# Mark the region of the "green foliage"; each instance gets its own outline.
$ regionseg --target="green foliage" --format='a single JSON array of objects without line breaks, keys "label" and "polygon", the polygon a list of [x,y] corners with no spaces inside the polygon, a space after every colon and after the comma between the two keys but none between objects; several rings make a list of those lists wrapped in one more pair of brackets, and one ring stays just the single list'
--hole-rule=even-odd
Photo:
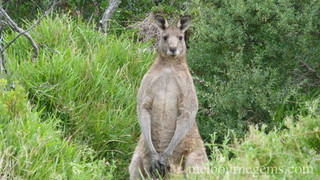
[{"label": "green foliage", "polygon": [[[57,127],[60,120],[55,118],[50,118],[42,121],[40,117],[41,114],[35,111],[31,112],[31,108],[27,101],[27,95],[24,90],[17,82],[15,90],[3,90],[10,88],[6,86],[6,80],[0,78],[0,170],[1,178],[10,179],[92,179],[101,179],[105,177],[112,177],[112,173],[115,168],[114,164],[106,166],[105,160],[95,160],[96,156],[93,150],[86,146],[73,143],[63,138],[61,131],[54,129]],[[109,169],[108,173],[104,172]]]},{"label": "green foliage", "polygon": [[[101,20],[106,9],[109,5],[109,0],[69,0],[67,1],[62,1],[56,5],[55,10],[66,13],[70,15],[75,18],[79,18],[84,19],[88,21],[91,20],[97,23]],[[9,1],[5,1],[2,6],[5,7],[8,14],[18,23],[23,25],[23,21],[28,20],[30,21],[38,18],[38,12],[43,12],[49,9],[53,1],[47,0],[34,0],[30,1],[20,0],[13,0]],[[153,1],[147,0],[138,1],[130,0],[122,0],[119,5],[113,17],[112,24],[111,22],[113,28],[122,27],[133,21],[139,20],[143,18],[143,15],[155,5]],[[130,21],[127,20],[130,19]]]},{"label": "green foliage", "polygon": [[[274,126],[280,127],[284,125],[282,119],[293,111],[299,112],[300,105],[296,103],[305,97],[304,93],[309,94],[318,92],[319,79],[315,76],[320,73],[318,58],[320,54],[319,38],[317,34],[320,27],[320,20],[318,15],[320,11],[319,1],[303,1],[275,0],[270,1],[254,0],[246,1],[242,0],[238,1],[229,0],[225,1],[216,0],[195,4],[194,32],[190,44],[189,59],[191,68],[196,79],[200,102],[199,120],[202,137],[209,138],[208,133],[217,132],[218,139],[222,140],[230,128],[241,138],[246,133],[249,124],[259,124],[264,123],[268,125],[266,130],[270,130]],[[314,72],[304,66],[303,62],[309,66]]]},{"label": "green foliage", "polygon": [[7,13],[15,22],[19,24],[19,25],[23,23],[23,21],[28,20],[30,21],[37,17],[39,11],[43,11],[48,10],[52,2],[51,0],[34,0],[30,1],[20,0],[11,0],[9,1],[1,1],[3,6]]},{"label": "green foliage", "polygon": [[[168,14],[172,17],[178,16],[186,12],[190,12],[189,8],[192,1],[190,0],[186,1],[182,0],[138,0],[140,1],[132,0],[121,0],[119,5],[111,20],[111,30],[120,31],[126,31],[125,28],[136,21],[142,20],[145,16],[145,14],[150,12],[157,13],[161,13]],[[55,11],[66,13],[68,14],[76,19],[80,18],[89,21],[93,22],[99,25],[98,22],[101,20],[106,9],[109,5],[109,0],[70,0],[66,1],[62,1],[56,5]],[[52,1],[46,0],[35,0],[31,1],[17,0],[12,0],[10,1],[6,1],[2,4],[6,9],[7,13],[20,25],[23,25],[24,21],[27,20],[31,21],[38,17],[38,12],[43,12],[49,9]]]},{"label": "green foliage", "polygon": [[[210,163],[211,173],[210,178],[215,177],[218,179],[249,179],[253,178],[266,179],[284,178],[293,179],[316,179],[320,177],[320,158],[319,154],[320,134],[320,120],[319,122],[320,115],[319,111],[320,105],[319,98],[306,105],[309,116],[300,116],[298,122],[294,124],[292,117],[286,118],[285,122],[288,128],[284,130],[275,129],[266,134],[264,125],[259,131],[259,128],[255,126],[250,126],[249,133],[241,143],[235,139],[232,147],[227,145],[230,140],[227,136],[225,139],[223,144],[216,143],[216,136],[212,136],[212,142],[208,144],[208,146],[212,152],[211,156],[212,160]],[[250,173],[240,170],[240,168],[251,168]],[[228,173],[219,173],[219,168],[230,172]],[[234,170],[238,167],[237,171]]]},{"label": "green foliage", "polygon": [[25,114],[27,111],[26,107],[27,95],[26,95],[22,86],[17,86],[15,91],[13,90],[7,91],[3,91],[8,88],[7,85],[7,80],[5,79],[0,79],[0,88],[2,89],[0,93],[2,100],[1,111],[2,109],[2,115],[3,121],[15,120],[13,119],[21,114]]},{"label": "green foliage", "polygon": [[160,13],[170,17],[176,18],[182,15],[189,14],[192,8],[190,5],[192,4],[192,1],[190,0],[187,1],[183,0],[163,0],[156,5],[158,6],[153,6],[151,10],[154,13]]},{"label": "green foliage", "polygon": [[[87,142],[96,152],[98,157],[117,160],[117,176],[126,177],[126,170],[135,146],[139,131],[136,110],[136,99],[137,89],[142,78],[152,61],[153,53],[148,50],[148,44],[135,43],[128,34],[118,37],[111,34],[102,34],[94,30],[94,25],[86,25],[80,22],[76,22],[65,16],[48,17],[30,33],[36,41],[42,46],[39,57],[33,64],[30,59],[32,51],[28,41],[22,37],[7,50],[7,58],[11,60],[7,65],[8,71],[12,72],[11,76],[19,79],[29,93],[30,100],[37,105],[39,109],[43,109],[43,117],[49,117],[54,115],[61,119],[60,123],[65,131],[66,136],[74,140]],[[11,39],[15,34],[8,34],[7,39]]]},{"label": "green foliage", "polygon": [[[129,24],[133,21],[136,21],[142,19],[144,15],[150,8],[154,6],[154,2],[149,0],[141,0],[137,1],[133,0],[121,0],[121,1],[113,16],[111,20],[111,29],[117,29],[119,28],[123,30],[125,26]],[[80,16],[82,18],[86,20],[93,19],[95,23],[101,20],[106,9],[109,5],[109,1],[105,0],[70,0],[59,6],[65,11],[76,17]]]}]

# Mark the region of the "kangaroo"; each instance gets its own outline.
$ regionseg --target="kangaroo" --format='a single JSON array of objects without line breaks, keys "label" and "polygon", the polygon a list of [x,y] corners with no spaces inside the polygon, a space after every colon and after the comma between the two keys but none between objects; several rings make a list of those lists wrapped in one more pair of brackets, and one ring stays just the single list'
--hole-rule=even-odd
[{"label": "kangaroo", "polygon": [[173,174],[183,173],[185,175],[188,168],[202,168],[208,160],[205,150],[204,144],[199,134],[197,125],[195,119],[198,108],[198,101],[194,84],[186,62],[186,46],[184,38],[184,33],[189,26],[191,21],[191,16],[182,16],[175,26],[170,26],[168,22],[164,17],[157,15],[154,22],[160,31],[160,38],[157,50],[158,54],[155,61],[143,78],[138,92],[137,107],[139,123],[142,132],[129,167],[130,179],[133,180],[146,178],[148,177],[159,178],[159,174],[163,179],[169,177],[169,172]]}]

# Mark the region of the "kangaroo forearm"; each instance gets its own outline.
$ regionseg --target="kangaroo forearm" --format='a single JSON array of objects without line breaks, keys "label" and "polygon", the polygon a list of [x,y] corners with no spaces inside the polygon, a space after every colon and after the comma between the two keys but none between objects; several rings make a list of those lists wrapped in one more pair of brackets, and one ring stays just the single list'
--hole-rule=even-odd
[{"label": "kangaroo forearm", "polygon": [[151,135],[151,117],[148,111],[144,109],[141,110],[140,125],[141,129],[145,140],[145,142],[149,151],[151,156],[158,156],[158,154],[155,149],[152,142]]},{"label": "kangaroo forearm", "polygon": [[168,146],[165,150],[163,154],[170,156],[173,152],[176,147],[181,140],[183,138],[184,138],[191,128],[194,121],[195,120],[188,119],[184,119],[183,122],[181,122],[177,121],[177,126],[173,137],[170,142]]},{"label": "kangaroo forearm", "polygon": [[158,154],[155,149],[153,145],[151,137],[150,128],[144,127],[143,126],[142,130],[145,140],[145,142],[149,151],[150,155],[153,156],[157,156]]}]

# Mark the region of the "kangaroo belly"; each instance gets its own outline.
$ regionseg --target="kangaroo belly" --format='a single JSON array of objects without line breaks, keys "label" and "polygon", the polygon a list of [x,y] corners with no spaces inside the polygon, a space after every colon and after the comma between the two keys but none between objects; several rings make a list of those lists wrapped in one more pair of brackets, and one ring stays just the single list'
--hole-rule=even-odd
[{"label": "kangaroo belly", "polygon": [[154,82],[153,87],[152,85],[153,101],[151,115],[151,135],[153,143],[156,149],[159,153],[163,152],[170,142],[174,134],[176,127],[176,120],[179,115],[178,102],[179,104],[180,89],[177,81],[174,75],[171,70],[164,70],[163,74],[160,75]]}]

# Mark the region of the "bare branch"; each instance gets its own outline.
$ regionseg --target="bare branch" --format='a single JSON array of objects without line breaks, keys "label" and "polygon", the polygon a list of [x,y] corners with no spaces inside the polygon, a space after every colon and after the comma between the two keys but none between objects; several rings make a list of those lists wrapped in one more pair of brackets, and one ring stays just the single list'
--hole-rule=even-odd
[{"label": "bare branch", "polygon": [[[0,63],[1,61],[0,68],[0,74],[4,74],[3,73],[7,74],[6,66],[5,65],[5,60],[3,52],[1,55],[0,53]],[[3,31],[3,26],[0,25],[0,49],[2,52],[3,42],[3,34],[2,29]]]},{"label": "bare branch", "polygon": [[303,133],[296,134],[295,136],[308,135],[309,134],[320,133],[320,130],[315,130],[317,131],[311,131]]},{"label": "bare branch", "polygon": [[35,60],[39,53],[39,49],[37,45],[33,39],[28,32],[29,31],[39,24],[42,19],[47,16],[47,14],[51,12],[56,4],[57,4],[61,1],[58,2],[54,1],[50,8],[46,11],[42,17],[37,20],[35,24],[34,24],[26,30],[21,29],[11,18],[5,11],[1,6],[0,11],[0,12],[5,18],[7,22],[13,29],[19,33],[16,37],[12,40],[1,50],[0,54],[4,54],[2,53],[14,42],[22,35],[23,35],[29,40],[35,51],[35,55],[34,58]]},{"label": "bare branch", "polygon": [[310,32],[310,34],[315,36],[320,37],[320,33],[319,32],[315,32],[314,31]]},{"label": "bare branch", "polygon": [[[4,42],[3,35],[3,29],[6,24],[6,22],[2,20],[3,17],[1,13],[0,15],[0,51],[2,51],[3,43]],[[4,74],[3,73],[7,74],[7,71],[5,65],[5,60],[3,52],[1,55],[0,53],[0,74]],[[0,8],[2,8],[2,0],[0,0]]]},{"label": "bare branch", "polygon": [[299,58],[299,61],[303,67],[305,67],[308,71],[309,72],[313,74],[314,74],[314,76],[318,79],[320,79],[320,76],[317,72],[317,71],[310,67],[307,63],[302,60],[302,58]]},{"label": "bare branch", "polygon": [[300,147],[296,139],[294,139],[295,143],[301,158],[304,162],[307,166],[307,164],[306,161],[305,161],[301,152]]},{"label": "bare branch", "polygon": [[1,20],[2,16],[0,13],[0,26],[4,26],[9,24],[6,23],[6,21]]},{"label": "bare branch", "polygon": [[109,24],[109,18],[110,20],[112,16],[120,3],[120,0],[109,0],[109,5],[105,12],[104,13],[103,17],[100,21],[101,27],[102,25],[102,30],[105,31],[106,31],[107,28]]},{"label": "bare branch", "polygon": [[35,56],[37,56],[39,52],[39,48],[38,47],[31,36],[29,35],[28,31],[32,29],[36,24],[28,29],[26,30],[24,30],[17,26],[17,25],[5,11],[3,8],[0,8],[0,12],[5,18],[8,23],[13,29],[19,33],[16,37],[5,46],[0,53],[3,54],[3,53],[16,39],[22,35],[23,35],[29,40],[33,47],[35,51]]}]

